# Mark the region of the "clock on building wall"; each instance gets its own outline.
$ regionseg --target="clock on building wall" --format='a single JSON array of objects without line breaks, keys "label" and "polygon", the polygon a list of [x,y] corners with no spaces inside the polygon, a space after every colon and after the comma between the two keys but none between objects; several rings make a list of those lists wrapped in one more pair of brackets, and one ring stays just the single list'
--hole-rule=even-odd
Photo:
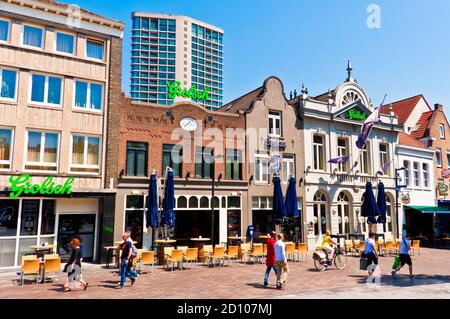
[{"label": "clock on building wall", "polygon": [[188,131],[194,131],[197,129],[198,125],[197,121],[194,118],[190,117],[186,117],[180,120],[180,127],[185,130]]}]

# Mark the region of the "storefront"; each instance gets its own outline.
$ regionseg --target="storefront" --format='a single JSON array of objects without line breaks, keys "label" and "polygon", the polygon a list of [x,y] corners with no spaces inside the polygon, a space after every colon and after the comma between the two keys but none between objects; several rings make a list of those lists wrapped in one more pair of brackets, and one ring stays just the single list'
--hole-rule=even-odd
[{"label": "storefront", "polygon": [[450,209],[446,203],[440,203],[440,206],[408,206],[405,208],[406,226],[406,232],[411,235],[415,239],[420,239],[423,246],[436,247],[447,246],[446,242],[442,242],[442,238],[448,238],[450,234]]}]

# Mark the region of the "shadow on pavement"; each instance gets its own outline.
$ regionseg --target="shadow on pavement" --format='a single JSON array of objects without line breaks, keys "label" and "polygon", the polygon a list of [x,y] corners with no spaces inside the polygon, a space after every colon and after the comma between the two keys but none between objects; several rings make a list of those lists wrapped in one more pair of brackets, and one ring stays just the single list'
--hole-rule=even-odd
[{"label": "shadow on pavement", "polygon": [[271,285],[265,286],[261,284],[257,283],[248,283],[245,285],[250,286],[254,288],[261,289],[276,289],[276,286]]},{"label": "shadow on pavement", "polygon": [[[414,279],[410,279],[408,273],[404,274],[398,274],[398,279],[394,280],[391,275],[381,275],[381,285],[384,286],[408,287],[415,286],[441,284],[450,283],[450,276],[436,275],[432,275],[418,274],[414,275]],[[365,284],[367,280],[368,276],[366,275],[347,275],[353,278],[358,278],[358,283]]]}]

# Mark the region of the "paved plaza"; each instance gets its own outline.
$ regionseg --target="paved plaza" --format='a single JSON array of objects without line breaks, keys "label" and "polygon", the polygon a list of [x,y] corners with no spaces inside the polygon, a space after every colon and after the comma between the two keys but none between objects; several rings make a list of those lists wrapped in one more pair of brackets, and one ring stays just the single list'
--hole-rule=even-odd
[{"label": "paved plaza", "polygon": [[262,285],[265,268],[265,264],[237,264],[230,267],[208,267],[200,265],[184,270],[166,271],[158,267],[154,271],[141,274],[133,287],[129,283],[121,290],[113,289],[119,280],[117,269],[105,269],[103,265],[83,264],[83,276],[89,283],[89,288],[85,291],[63,292],[62,285],[65,281],[66,274],[62,273],[58,281],[44,284],[37,284],[30,278],[23,287],[15,282],[18,277],[15,273],[0,273],[0,299],[9,298],[82,298],[101,299],[126,297],[138,299],[147,298],[178,298],[182,299],[205,298],[223,299],[232,298],[346,298],[450,298],[450,250],[422,249],[412,258],[416,277],[412,281],[408,277],[407,266],[400,271],[398,281],[393,281],[390,274],[393,257],[380,257],[380,265],[381,275],[375,278],[375,284],[367,284],[367,272],[359,270],[359,258],[347,256],[348,264],[346,269],[341,271],[333,267],[325,272],[316,272],[310,253],[306,261],[289,262],[290,272],[287,286],[282,290],[275,289],[275,276],[271,273],[270,286],[266,288]]}]

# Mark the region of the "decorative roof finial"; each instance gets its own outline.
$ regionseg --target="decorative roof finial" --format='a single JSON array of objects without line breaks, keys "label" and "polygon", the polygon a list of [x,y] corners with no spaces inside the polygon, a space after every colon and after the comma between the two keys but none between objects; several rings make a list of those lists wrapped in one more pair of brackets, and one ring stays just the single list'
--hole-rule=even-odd
[{"label": "decorative roof finial", "polygon": [[307,87],[306,89],[304,84],[302,81],[302,86],[301,91],[303,98],[306,98],[308,94],[308,90]]},{"label": "decorative roof finial", "polygon": [[353,82],[352,73],[353,67],[352,69],[351,62],[352,61],[348,60],[348,65],[346,71],[347,69],[348,76],[346,80],[346,82]]}]

